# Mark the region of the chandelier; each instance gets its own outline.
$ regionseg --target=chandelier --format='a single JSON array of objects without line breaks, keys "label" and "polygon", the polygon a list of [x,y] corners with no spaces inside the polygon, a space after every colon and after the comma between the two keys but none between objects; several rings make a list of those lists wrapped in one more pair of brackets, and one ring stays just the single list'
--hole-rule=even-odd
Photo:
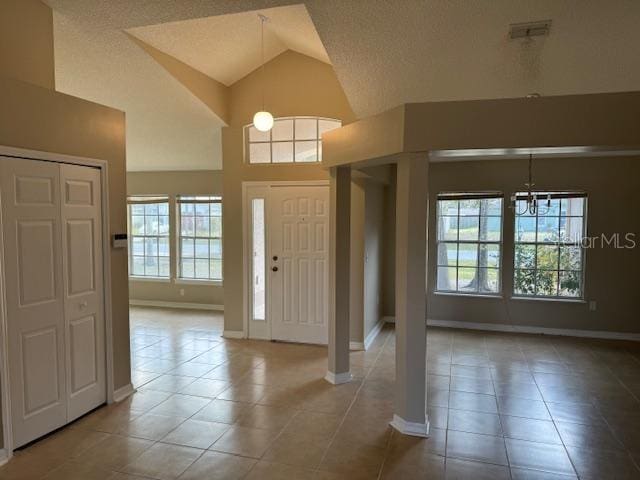
[{"label": "chandelier", "polygon": [[[533,154],[530,153],[528,163],[528,182],[525,183],[525,196],[521,193],[514,193],[511,198],[511,207],[517,216],[528,215],[534,216],[539,215],[545,215],[551,208],[551,194],[547,194],[545,199],[544,193],[535,191],[535,184],[532,179],[533,163]],[[520,207],[518,205],[520,199],[525,201]]]}]

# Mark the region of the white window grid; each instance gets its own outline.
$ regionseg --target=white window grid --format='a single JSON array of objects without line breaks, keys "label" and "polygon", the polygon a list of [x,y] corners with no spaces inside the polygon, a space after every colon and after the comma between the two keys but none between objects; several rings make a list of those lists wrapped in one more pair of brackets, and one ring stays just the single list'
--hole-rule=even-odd
[{"label": "white window grid", "polygon": [[222,249],[222,198],[218,196],[206,196],[178,195],[176,200],[177,206],[177,228],[178,238],[177,271],[179,279],[188,280],[215,281],[221,282],[223,278],[222,265],[223,254]]},{"label": "white window grid", "polygon": [[129,249],[129,273],[131,277],[158,278],[170,278],[170,259],[169,232],[170,228],[169,205],[169,196],[129,196],[128,201]]},{"label": "white window grid", "polygon": [[[527,213],[521,215],[517,214],[519,207],[525,209],[521,204],[526,198],[527,194],[523,191],[516,194],[517,201],[514,225],[514,298],[574,299],[584,299],[585,267],[585,250],[582,245],[582,239],[586,231],[587,195],[581,192],[572,193],[560,192],[535,192],[538,198],[539,210],[534,216]],[[538,241],[540,218],[557,220],[557,237],[550,241]],[[551,269],[538,268],[538,252],[543,249],[557,249],[555,267]],[[519,228],[519,218],[529,218],[535,221],[535,241],[523,240],[518,237],[523,233]],[[533,268],[519,268],[519,246],[529,247],[533,248]],[[555,279],[555,293],[540,292],[538,278],[541,272],[552,275]],[[572,275],[580,283],[576,295],[568,292],[562,293],[562,276]],[[576,235],[562,236],[562,230],[563,220],[568,221],[579,218],[581,226]],[[533,277],[533,292],[518,291],[518,276],[525,272]],[[562,215],[563,207],[562,203],[573,199],[582,199],[581,213],[576,215],[567,210],[568,214]],[[564,268],[562,251],[579,251],[577,268]],[[557,215],[552,215],[547,212],[547,197],[552,199],[552,212],[557,202]]]},{"label": "white window grid", "polygon": [[[303,164],[318,163],[322,161],[322,146],[321,135],[330,130],[341,127],[341,121],[335,119],[320,117],[297,116],[293,117],[282,117],[274,120],[274,127],[268,132],[260,132],[251,125],[246,126],[244,130],[245,150],[245,158],[248,164]],[[291,137],[274,139],[274,131],[282,122],[292,122]],[[297,123],[315,121],[315,134],[304,137],[299,136]],[[274,161],[274,151],[276,146],[287,147],[284,151],[289,159]],[[268,147],[268,161],[258,160],[253,148]],[[313,150],[298,150],[299,146],[311,147],[313,144]],[[313,152],[310,157],[308,152]]]},{"label": "white window grid", "polygon": [[[442,268],[455,268],[456,274],[455,285],[449,289],[440,288],[436,282],[436,292],[460,295],[472,295],[495,296],[500,295],[502,291],[502,248],[503,208],[503,195],[499,193],[449,193],[438,195],[436,245],[436,274],[439,274],[438,270]],[[495,290],[488,291],[481,290],[478,283],[474,289],[461,289],[460,269],[476,269],[476,274],[483,270],[495,272],[497,285]],[[483,211],[482,201],[476,215],[460,215],[460,204],[466,200],[500,200],[499,213],[489,215]],[[478,239],[460,239],[461,218],[478,218]],[[499,219],[499,238],[494,240],[480,238],[480,232],[483,221],[488,223],[489,219]],[[476,267],[466,267],[460,264],[460,245],[474,245],[476,250],[475,254],[476,262]],[[456,239],[443,239],[440,230],[440,218],[456,218]],[[448,264],[441,264],[439,260],[439,253],[441,245],[456,245],[456,262],[455,267]],[[497,247],[497,265],[480,267],[481,249],[488,246]],[[442,201],[455,201],[457,205],[456,215],[441,215],[441,205]]]}]

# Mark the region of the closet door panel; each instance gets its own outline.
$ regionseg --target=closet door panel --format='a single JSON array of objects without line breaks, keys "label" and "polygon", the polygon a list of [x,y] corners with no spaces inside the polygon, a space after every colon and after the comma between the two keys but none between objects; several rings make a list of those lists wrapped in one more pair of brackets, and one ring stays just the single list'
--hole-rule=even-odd
[{"label": "closet door panel", "polygon": [[66,332],[67,389],[69,397],[69,421],[81,416],[106,401],[105,332],[103,298],[102,239],[101,230],[102,223],[100,175],[99,169],[63,164],[61,168],[60,185],[63,199],[62,203],[63,245],[65,324]]},{"label": "closet door panel", "polygon": [[66,388],[64,308],[60,209],[61,205],[59,165],[55,163],[0,157],[0,193],[2,204],[2,228],[3,232],[7,323],[9,351],[9,374],[11,386],[11,407],[14,447],[19,447],[67,423],[67,392]]}]

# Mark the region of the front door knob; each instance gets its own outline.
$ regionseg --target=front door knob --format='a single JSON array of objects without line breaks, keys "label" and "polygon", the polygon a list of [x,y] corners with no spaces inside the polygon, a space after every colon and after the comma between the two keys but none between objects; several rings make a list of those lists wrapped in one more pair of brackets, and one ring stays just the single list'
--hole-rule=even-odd
[{"label": "front door knob", "polygon": [[277,266],[273,266],[272,269],[273,272],[277,272],[278,271],[278,267]]}]

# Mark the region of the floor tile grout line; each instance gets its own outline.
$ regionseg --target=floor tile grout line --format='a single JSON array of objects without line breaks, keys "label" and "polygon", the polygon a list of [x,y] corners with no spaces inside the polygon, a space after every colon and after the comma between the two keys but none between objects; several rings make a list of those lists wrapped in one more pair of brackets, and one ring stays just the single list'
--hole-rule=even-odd
[{"label": "floor tile grout line", "polygon": [[[555,419],[550,410],[548,406],[544,395],[541,390],[537,380],[533,371],[532,376],[535,384],[541,394],[544,406],[553,424],[557,434],[562,444],[565,453],[572,467],[574,473],[577,478],[579,478],[578,471],[574,462],[570,454],[564,439],[561,434]],[[558,351],[554,343],[552,341],[551,345],[556,355],[559,355]]]},{"label": "floor tile grout line", "polygon": [[[360,384],[355,393],[337,428],[333,435],[332,435],[324,452],[318,464],[318,468],[315,470],[320,470],[320,467],[325,459],[328,452],[335,440],[341,427],[344,423],[349,412],[353,406],[362,388],[378,361],[391,337],[388,333],[385,340],[372,365],[362,379]],[[380,468],[379,475],[382,470],[382,465]]]},{"label": "floor tile grout line", "polygon": [[[444,451],[443,450],[444,464],[445,471],[446,473],[448,454],[447,456],[447,452],[449,437],[449,421],[451,394],[451,383],[453,364],[454,338],[452,334],[449,343],[449,387],[447,397],[446,425],[444,429],[445,438]],[[428,341],[428,327],[426,333]],[[430,391],[427,388],[427,397]],[[427,356],[428,354],[428,342],[427,344]],[[428,372],[428,362],[426,366]],[[427,400],[427,405],[428,403],[428,397]]]},{"label": "floor tile grout line", "polygon": [[[494,379],[492,374],[490,369],[490,377],[494,391],[497,415],[500,426],[502,441],[506,459],[509,477],[511,480],[513,477],[512,468],[508,450],[506,446],[506,441],[504,428],[502,418],[499,407],[498,402],[498,397]],[[489,352],[487,350],[487,356],[489,356]],[[485,346],[486,349],[486,343]]]},{"label": "floor tile grout line", "polygon": [[[554,367],[553,365],[546,365],[549,361],[555,364],[555,360],[549,360],[544,358],[546,354],[535,355],[535,349],[532,347],[531,351],[534,352],[534,357],[530,359],[528,355],[525,361],[530,368],[529,371],[533,377],[532,381],[538,392],[541,392],[540,388],[548,383],[547,378],[542,375],[565,375],[569,374],[573,376],[577,376],[583,378],[590,389],[594,389],[593,385],[597,385],[599,377],[597,375],[593,378],[585,373],[576,372],[570,369],[569,373],[561,371],[560,372],[554,371],[545,371],[549,368]],[[340,424],[338,428],[332,437],[332,442],[335,442],[339,429],[343,426],[347,416],[354,406],[358,398],[363,398],[365,392],[362,388],[366,388],[365,381],[375,380],[371,378],[371,376],[379,364],[380,360],[385,353],[385,349],[381,349],[381,351],[376,353],[376,360],[374,360],[373,366],[368,369],[361,383],[355,391],[355,393],[349,393],[353,396],[349,402],[347,409],[343,415]],[[557,363],[563,364],[567,367],[569,366],[568,359],[576,357],[569,357],[571,354],[571,350],[566,349],[563,343],[552,340],[551,342],[551,347],[558,357]],[[558,434],[565,451],[568,455],[568,450],[560,433],[558,425],[562,424],[562,422],[558,423],[558,421],[551,413],[550,404],[554,402],[548,402],[544,394],[541,399],[544,404],[548,415],[550,416],[550,420],[554,423],[556,434]],[[594,401],[588,404],[595,408],[595,410],[602,419],[604,427],[606,425],[609,430],[619,442],[618,434],[614,433],[611,422],[605,418],[602,412],[602,406],[600,402],[595,402],[595,396]],[[449,357],[449,363],[448,367],[449,373],[448,377],[449,379],[449,387],[451,386],[451,381],[453,370],[453,355],[455,351],[451,346],[448,353]],[[617,384],[621,384],[626,391],[628,389],[624,382],[614,374],[608,364],[602,365],[607,369],[601,373],[607,373],[613,376]],[[388,456],[392,435],[386,440],[385,453],[383,461],[383,465],[379,468],[378,476],[382,476],[383,468]],[[614,358],[615,353],[608,350],[602,350],[602,355],[596,358],[598,358],[608,362],[610,358]],[[486,354],[489,349],[489,342],[491,335],[485,335],[481,337],[483,344],[483,348]],[[447,422],[445,432],[449,432],[448,414],[451,409],[451,400],[450,396],[451,390],[450,387],[448,391],[449,394],[447,404]],[[495,397],[497,402],[497,395],[496,386],[497,384],[495,376],[490,376]],[[626,445],[623,445],[623,450],[628,457],[631,457],[632,463],[637,466],[635,460],[631,455]],[[151,446],[156,445],[158,443],[168,444],[162,440],[171,433],[167,433],[161,440],[155,440],[150,443]],[[279,437],[296,415],[295,414],[290,418],[288,419],[286,424],[278,434]],[[194,417],[203,408],[207,408],[204,406],[200,409],[193,413],[190,417],[186,417],[182,423]],[[467,344],[463,343],[457,346],[462,349],[472,347],[471,341]],[[473,359],[471,358],[478,353],[473,352],[468,353],[469,358],[464,359],[465,363]],[[576,352],[580,353],[580,351],[585,345],[577,345],[572,347]],[[179,392],[167,392],[168,398],[183,393]],[[455,336],[451,335],[448,343],[450,346],[455,343]],[[520,352],[524,352],[523,347],[527,347],[526,343],[519,344],[518,347]],[[533,366],[537,362],[543,362],[538,365],[542,371],[538,372]],[[240,376],[238,381],[242,383],[248,374],[248,373]],[[588,350],[584,349],[591,356],[595,358],[595,355],[591,349]],[[389,336],[386,336],[384,344],[386,345],[390,345]],[[258,405],[259,399],[249,403],[253,406]],[[446,441],[447,437],[445,433],[445,463],[447,459],[446,454]],[[576,469],[570,456],[568,456],[574,470],[576,473]],[[198,458],[205,454],[207,450],[199,449],[202,450]],[[507,452],[508,466],[511,474],[511,467]],[[501,427],[502,429],[502,417],[498,412]],[[195,382],[200,378],[205,378],[202,376],[198,377],[193,377]],[[209,397],[198,397],[201,398],[207,398],[210,402],[214,400]],[[549,470],[539,469],[533,469],[543,472]],[[541,374],[539,378],[536,377],[537,372]],[[145,411],[146,414],[155,407],[153,407],[149,410]],[[172,431],[180,427],[177,425]],[[502,438],[505,439],[504,432],[503,433]],[[542,346],[543,350],[548,347]],[[635,398],[632,391],[631,396]],[[491,369],[491,362],[488,368]],[[392,340],[394,335],[390,335]],[[486,464],[491,462],[482,462]],[[186,362],[193,361],[191,360],[187,360]],[[464,355],[463,351],[460,355]],[[608,356],[610,352],[612,356]],[[542,386],[539,382],[543,382]],[[614,403],[617,399],[613,399]],[[537,444],[541,442],[533,442]],[[366,395],[364,398],[369,398]],[[75,458],[70,460],[75,461]],[[256,366],[251,369],[254,370]],[[227,429],[231,427],[230,424]],[[635,362],[638,359],[634,359]],[[382,365],[381,368],[385,368]],[[542,442],[543,445],[546,442]],[[326,450],[324,456],[326,456]]]},{"label": "floor tile grout line", "polygon": [[[136,457],[136,459],[140,457],[143,453],[152,448],[157,444],[160,443],[167,445],[174,445],[172,444],[161,441],[176,430],[182,425],[191,419],[201,411],[208,405],[212,403],[213,400],[218,399],[217,395],[216,397],[212,399],[207,397],[197,397],[200,398],[209,398],[209,404],[205,405],[192,414],[191,416],[187,417],[181,417],[185,418],[181,423],[177,425],[163,436],[163,437],[157,440],[148,439],[154,442],[149,448],[144,450],[141,454]],[[200,455],[179,475],[181,476],[189,468],[203,456],[205,452],[210,451],[216,451],[210,449],[235,423],[233,424],[229,424],[224,433],[206,449],[200,449]],[[144,414],[149,414],[154,408],[160,405],[176,395],[181,394],[178,392],[164,392],[166,393],[170,393],[169,397],[150,409]],[[239,382],[251,372],[247,371],[247,373],[243,375],[239,378]],[[242,402],[244,403],[248,403],[253,406],[257,405],[257,402]],[[198,377],[195,377],[193,382],[200,378],[205,378],[202,376]],[[210,373],[215,367],[212,368],[212,369],[203,374],[204,375]],[[184,445],[178,445],[181,446],[191,448],[196,448]],[[132,461],[127,464],[123,468],[134,462]],[[211,349],[205,351],[204,353],[211,350],[216,347],[212,347]],[[120,471],[120,473],[127,473],[124,471]],[[181,363],[185,363],[191,360],[186,361]],[[231,384],[229,388],[233,387]],[[143,438],[141,437],[134,437],[137,438]],[[221,391],[218,395],[222,393]],[[172,416],[171,414],[167,416]],[[225,389],[225,391],[229,389]]]}]

